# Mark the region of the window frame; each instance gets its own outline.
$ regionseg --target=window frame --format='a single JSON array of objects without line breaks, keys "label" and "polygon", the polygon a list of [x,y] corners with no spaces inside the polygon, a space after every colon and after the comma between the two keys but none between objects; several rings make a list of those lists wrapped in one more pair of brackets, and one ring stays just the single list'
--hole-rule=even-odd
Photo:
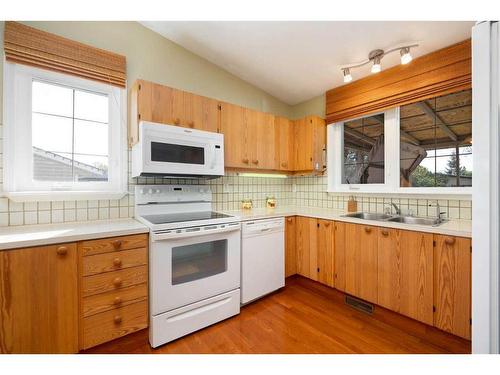
[{"label": "window frame", "polygon": [[[124,196],[127,190],[126,111],[126,90],[110,85],[78,77],[4,61],[4,136],[3,140],[4,152],[3,169],[4,195],[15,201],[92,199],[118,199]],[[32,83],[35,80],[75,89],[107,95],[109,99],[108,170],[108,181],[58,182],[33,181],[32,122]]]},{"label": "window frame", "polygon": [[[472,187],[400,187],[400,107],[396,107],[383,112],[379,112],[352,119],[345,120],[327,125],[327,153],[328,157],[327,164],[327,175],[328,183],[327,192],[332,193],[372,193],[395,194],[403,196],[415,196],[430,195],[444,197],[448,196],[453,199],[465,198],[466,199],[470,198],[472,193]],[[374,115],[384,113],[384,153],[385,179],[383,184],[343,184],[342,181],[344,148],[343,147],[343,124],[346,122]]]}]

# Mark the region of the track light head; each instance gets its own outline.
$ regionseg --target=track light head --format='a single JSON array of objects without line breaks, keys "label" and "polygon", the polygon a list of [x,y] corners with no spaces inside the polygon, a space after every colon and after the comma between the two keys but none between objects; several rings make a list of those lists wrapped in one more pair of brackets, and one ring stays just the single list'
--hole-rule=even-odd
[{"label": "track light head", "polygon": [[373,60],[373,64],[371,68],[371,73],[377,73],[381,71],[381,58],[379,57],[375,57]]},{"label": "track light head", "polygon": [[350,73],[350,69],[348,68],[344,68],[346,69],[343,69],[344,83],[348,83],[352,81],[352,75]]},{"label": "track light head", "polygon": [[401,60],[401,64],[405,65],[412,61],[412,57],[410,53],[410,49],[409,47],[405,47],[400,50]]}]

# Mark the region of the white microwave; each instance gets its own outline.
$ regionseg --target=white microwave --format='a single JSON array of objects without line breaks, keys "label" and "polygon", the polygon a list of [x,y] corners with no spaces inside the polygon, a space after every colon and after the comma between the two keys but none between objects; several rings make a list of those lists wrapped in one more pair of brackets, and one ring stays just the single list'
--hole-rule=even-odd
[{"label": "white microwave", "polygon": [[222,134],[168,125],[142,121],[139,125],[139,142],[132,147],[132,177],[146,177],[150,176],[173,177],[197,177],[214,178],[224,175],[224,140]]}]

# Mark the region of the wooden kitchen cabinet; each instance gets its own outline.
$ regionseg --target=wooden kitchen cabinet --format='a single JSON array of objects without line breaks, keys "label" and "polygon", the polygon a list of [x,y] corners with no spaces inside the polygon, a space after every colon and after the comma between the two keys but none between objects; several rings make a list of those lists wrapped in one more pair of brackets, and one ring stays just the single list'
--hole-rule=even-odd
[{"label": "wooden kitchen cabinet", "polygon": [[326,146],[326,127],[324,119],[316,116],[308,116],[304,118],[294,121],[294,155],[295,153],[294,167],[295,171],[302,172],[313,172],[319,174],[323,172],[325,164]]},{"label": "wooden kitchen cabinet", "polygon": [[77,248],[75,243],[48,246],[0,251],[0,300],[2,305],[0,309],[0,353],[78,353],[78,283]]},{"label": "wooden kitchen cabinet", "polygon": [[275,150],[275,137],[274,116],[271,114],[245,108],[245,122],[246,130],[248,135],[247,140],[247,146],[251,169],[252,168],[256,169],[271,170],[277,169]]},{"label": "wooden kitchen cabinet", "polygon": [[296,240],[297,262],[297,273],[301,275],[330,286],[334,286],[334,232],[333,221],[302,217],[296,217]]},{"label": "wooden kitchen cabinet", "polygon": [[296,216],[291,216],[285,218],[285,277],[291,276],[297,273],[297,262],[296,239]]},{"label": "wooden kitchen cabinet", "polygon": [[434,251],[434,304],[435,308],[434,317],[434,326],[443,330],[467,339],[471,339],[471,239],[441,235],[434,235],[435,244]]},{"label": "wooden kitchen cabinet", "polygon": [[224,135],[224,148],[225,168],[236,168],[238,169],[251,168],[250,157],[247,145],[249,142],[249,135],[247,131],[245,107],[235,105],[228,103],[221,103],[221,123],[220,121],[221,131]]},{"label": "wooden kitchen cabinet", "polygon": [[317,224],[316,219],[307,217],[297,216],[296,221],[296,239],[297,261],[297,274],[301,275],[310,279],[317,280],[317,236]]},{"label": "wooden kitchen cabinet", "polygon": [[346,224],[342,222],[334,222],[334,284],[335,288],[341,291],[345,291],[345,275],[346,271],[345,254],[345,228]]},{"label": "wooden kitchen cabinet", "polygon": [[219,132],[219,104],[217,100],[158,84],[142,80],[137,80],[131,88],[130,103],[131,112],[130,121],[130,129],[129,136],[131,145],[137,143],[138,139],[138,127],[139,121],[148,121],[214,132]]},{"label": "wooden kitchen cabinet", "polygon": [[295,163],[294,162],[295,157],[294,148],[294,122],[284,117],[276,116],[275,119],[275,141],[276,161],[277,169],[281,171],[293,171]]},{"label": "wooden kitchen cabinet", "polygon": [[334,248],[335,240],[334,221],[318,219],[317,222],[317,228],[318,232],[317,237],[317,265],[318,281],[333,288],[334,285]]},{"label": "wooden kitchen cabinet", "polygon": [[384,228],[378,228],[378,304],[389,309],[430,325],[433,325],[433,234],[418,232]]},{"label": "wooden kitchen cabinet", "polygon": [[345,225],[345,292],[370,302],[377,303],[377,261],[378,263],[377,254],[378,245],[377,236],[377,227],[347,223]]}]

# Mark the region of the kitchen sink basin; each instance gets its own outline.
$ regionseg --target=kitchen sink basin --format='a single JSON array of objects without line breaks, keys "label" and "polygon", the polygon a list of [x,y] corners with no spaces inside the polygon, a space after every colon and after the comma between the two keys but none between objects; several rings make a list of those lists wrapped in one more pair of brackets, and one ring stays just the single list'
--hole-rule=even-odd
[{"label": "kitchen sink basin", "polygon": [[357,218],[366,220],[370,220],[390,222],[394,222],[408,224],[421,225],[436,226],[442,223],[437,220],[439,219],[431,218],[425,218],[409,216],[397,216],[388,214],[378,213],[359,212],[355,213],[341,215],[345,217]]},{"label": "kitchen sink basin", "polygon": [[386,220],[392,217],[392,215],[385,214],[381,213],[375,213],[359,212],[357,213],[353,213],[344,215],[342,216],[349,217],[362,219],[369,220]]},{"label": "kitchen sink basin", "polygon": [[433,226],[441,223],[437,220],[439,219],[425,218],[406,216],[398,216],[389,219],[386,221],[392,222],[396,222],[408,224],[425,225]]}]

